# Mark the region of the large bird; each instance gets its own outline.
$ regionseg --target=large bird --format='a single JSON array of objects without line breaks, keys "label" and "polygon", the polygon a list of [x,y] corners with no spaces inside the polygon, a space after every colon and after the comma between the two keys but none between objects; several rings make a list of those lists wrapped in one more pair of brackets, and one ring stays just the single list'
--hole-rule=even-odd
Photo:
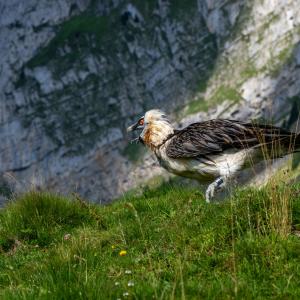
[{"label": "large bird", "polygon": [[210,183],[205,194],[207,203],[213,198],[216,192],[224,188],[229,179],[236,175],[238,171],[242,170],[263,160],[280,158],[285,155],[298,151],[300,148],[300,135],[281,128],[270,125],[265,125],[225,119],[216,119],[203,122],[194,123],[181,130],[175,130],[164,113],[164,112],[154,109],[149,111],[134,124],[128,128],[128,131],[141,130],[138,140],[151,149],[157,158],[161,166],[171,173],[181,176],[195,179],[202,183],[206,182]]}]

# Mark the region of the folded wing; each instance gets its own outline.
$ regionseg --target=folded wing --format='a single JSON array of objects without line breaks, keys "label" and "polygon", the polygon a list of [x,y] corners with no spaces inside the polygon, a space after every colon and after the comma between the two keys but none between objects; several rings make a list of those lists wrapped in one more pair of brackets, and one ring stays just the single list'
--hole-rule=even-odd
[{"label": "folded wing", "polygon": [[167,155],[171,158],[188,158],[204,156],[210,154],[215,154],[220,153],[228,149],[244,149],[254,147],[262,147],[264,146],[269,149],[277,145],[278,146],[290,147],[295,140],[297,135],[286,130],[270,125],[266,125],[251,123],[247,123],[231,120],[222,120],[218,119],[192,124],[182,130],[177,131],[171,139],[169,144],[166,149]]}]

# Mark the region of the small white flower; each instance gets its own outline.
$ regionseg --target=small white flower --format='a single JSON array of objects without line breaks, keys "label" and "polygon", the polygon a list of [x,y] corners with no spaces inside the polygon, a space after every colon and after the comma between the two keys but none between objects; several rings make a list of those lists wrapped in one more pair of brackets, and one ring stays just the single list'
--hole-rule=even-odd
[{"label": "small white flower", "polygon": [[115,286],[119,286],[120,284],[120,282],[115,282]]},{"label": "small white flower", "polygon": [[133,281],[129,281],[128,283],[128,287],[130,287],[134,286],[134,282]]},{"label": "small white flower", "polygon": [[128,292],[124,292],[123,295],[123,297],[128,297],[129,295],[129,293]]},{"label": "small white flower", "polygon": [[125,270],[125,274],[127,275],[132,274],[132,271],[130,270]]},{"label": "small white flower", "polygon": [[65,239],[63,240],[69,240],[71,238],[71,234],[67,233],[68,234],[65,234],[63,238]]}]

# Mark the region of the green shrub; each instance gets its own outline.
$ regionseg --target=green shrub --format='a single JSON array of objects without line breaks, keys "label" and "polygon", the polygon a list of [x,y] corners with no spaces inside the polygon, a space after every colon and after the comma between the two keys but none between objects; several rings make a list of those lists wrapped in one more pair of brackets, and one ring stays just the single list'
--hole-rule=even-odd
[{"label": "green shrub", "polygon": [[1,225],[0,229],[1,235],[1,244],[4,249],[15,240],[24,241],[41,246],[49,245],[52,242],[57,238],[61,238],[61,234],[69,229],[82,225],[84,223],[90,223],[92,219],[89,212],[88,206],[82,206],[81,202],[71,200],[60,196],[47,193],[31,192],[24,195],[16,202],[12,202],[1,212],[0,217]]}]

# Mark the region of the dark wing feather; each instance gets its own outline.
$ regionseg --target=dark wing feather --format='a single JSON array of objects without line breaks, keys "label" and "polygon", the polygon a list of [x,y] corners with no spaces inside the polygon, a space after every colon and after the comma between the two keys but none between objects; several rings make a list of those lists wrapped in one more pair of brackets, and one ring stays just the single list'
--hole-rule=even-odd
[{"label": "dark wing feather", "polygon": [[295,134],[280,128],[270,125],[266,125],[242,122],[230,120],[223,120],[219,119],[196,123],[190,125],[184,129],[176,131],[173,137],[171,138],[166,150],[167,154],[170,158],[187,158],[203,156],[210,154],[214,154],[222,152],[228,149],[244,149],[252,147],[265,145],[268,147],[275,143],[280,143],[280,145],[288,146],[296,135]]}]

